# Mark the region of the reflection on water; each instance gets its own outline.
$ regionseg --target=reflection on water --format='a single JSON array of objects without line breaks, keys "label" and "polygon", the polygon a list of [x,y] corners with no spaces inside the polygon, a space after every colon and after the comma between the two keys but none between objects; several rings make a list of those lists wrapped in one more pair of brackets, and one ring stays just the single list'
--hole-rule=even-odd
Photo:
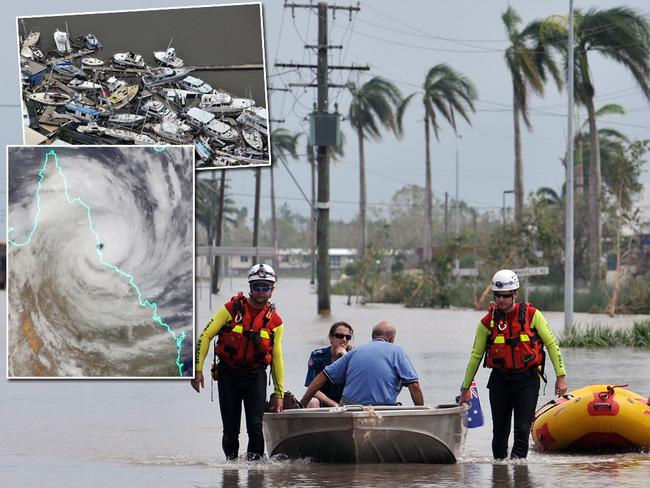
[{"label": "reflection on water", "polygon": [[523,463],[503,464],[496,463],[492,465],[492,473],[491,486],[506,488],[525,488],[537,486],[541,485],[538,483],[532,483],[529,474],[529,468],[527,464]]}]

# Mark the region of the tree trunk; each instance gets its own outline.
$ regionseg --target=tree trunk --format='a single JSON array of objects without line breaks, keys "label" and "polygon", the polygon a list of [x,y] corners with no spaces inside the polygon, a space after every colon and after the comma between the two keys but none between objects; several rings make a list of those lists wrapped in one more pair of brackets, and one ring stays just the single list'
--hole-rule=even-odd
[{"label": "tree trunk", "polygon": [[274,178],[274,173],[272,164],[269,168],[270,172],[270,176],[271,206],[271,212],[272,234],[272,245],[274,249],[274,253],[272,261],[273,267],[276,271],[276,274],[279,270],[279,258],[277,254],[278,250],[277,222],[276,207],[275,197]]},{"label": "tree trunk", "polygon": [[598,136],[593,98],[589,98],[587,104],[590,138],[589,165],[589,188],[588,199],[589,207],[588,230],[588,254],[590,266],[590,282],[592,289],[598,288],[602,282],[601,269],[602,243],[601,242],[601,226],[600,205],[601,183],[600,154]]},{"label": "tree trunk", "polygon": [[[259,244],[259,236],[260,214],[261,185],[261,170],[258,166],[255,170],[255,194],[254,211],[253,234],[253,239],[252,246],[257,248]],[[253,264],[259,263],[259,258],[256,250],[255,256],[253,256]]]},{"label": "tree trunk", "polygon": [[365,254],[367,242],[366,213],[367,196],[366,192],[365,165],[364,143],[363,134],[363,128],[359,127],[357,131],[359,142],[359,175],[360,193],[359,202],[360,206],[359,211],[359,236],[358,261],[362,260]]},{"label": "tree trunk", "polygon": [[423,261],[430,261],[432,257],[433,229],[433,214],[432,207],[433,201],[431,168],[430,145],[430,138],[429,115],[425,107],[425,117],[424,121],[425,131],[425,152],[426,150],[425,169],[426,173],[425,178],[425,208],[426,212],[425,219],[425,234],[423,254]]},{"label": "tree trunk", "polygon": [[616,313],[616,308],[618,295],[621,283],[621,243],[620,245],[621,227],[620,210],[617,210],[616,223],[616,269],[615,280],[607,308],[607,312],[610,317],[614,317]]},{"label": "tree trunk", "polygon": [[[219,198],[217,214],[217,220],[215,226],[215,247],[219,247],[222,243],[224,207],[225,201],[225,184],[226,172],[222,169],[220,176],[220,183]],[[222,258],[218,255],[214,257],[213,272],[212,274],[213,278],[211,286],[211,292],[216,294],[219,290],[220,271]]]},{"label": "tree trunk", "polygon": [[514,139],[514,153],[515,157],[514,170],[514,184],[515,214],[515,222],[516,226],[520,226],[521,222],[524,200],[523,169],[523,163],[521,149],[520,109],[516,96],[513,96]]},{"label": "tree trunk", "polygon": [[579,54],[579,63],[582,79],[582,89],[586,94],[585,106],[587,110],[590,141],[589,162],[588,217],[588,236],[587,253],[589,264],[589,278],[591,289],[598,289],[601,284],[601,258],[602,254],[600,209],[601,175],[599,142],[594,104],[594,91],[590,76],[587,54],[583,49]]},{"label": "tree trunk", "polygon": [[581,197],[583,194],[585,186],[585,178],[583,160],[583,138],[582,133],[578,133],[576,137],[576,142],[575,159],[574,187],[576,196]]}]

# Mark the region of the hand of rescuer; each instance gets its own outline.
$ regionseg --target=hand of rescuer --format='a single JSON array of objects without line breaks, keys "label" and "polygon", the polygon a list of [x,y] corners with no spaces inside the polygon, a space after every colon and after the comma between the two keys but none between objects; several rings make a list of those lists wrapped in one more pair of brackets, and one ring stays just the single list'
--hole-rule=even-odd
[{"label": "hand of rescuer", "polygon": [[471,402],[471,393],[469,388],[465,389],[461,388],[461,393],[460,397],[458,401],[459,405],[464,403],[469,405]]},{"label": "hand of rescuer", "polygon": [[557,396],[561,396],[565,394],[568,389],[568,386],[566,381],[565,376],[559,376],[556,378],[555,387],[555,393]]},{"label": "hand of rescuer", "polygon": [[195,375],[195,378],[191,380],[191,385],[194,390],[198,393],[200,393],[200,389],[205,387],[204,386],[204,377],[202,372],[198,371],[197,371]]},{"label": "hand of rescuer", "polygon": [[274,412],[279,413],[283,411],[283,400],[282,398],[278,398],[274,396],[272,401],[271,404],[271,410]]}]

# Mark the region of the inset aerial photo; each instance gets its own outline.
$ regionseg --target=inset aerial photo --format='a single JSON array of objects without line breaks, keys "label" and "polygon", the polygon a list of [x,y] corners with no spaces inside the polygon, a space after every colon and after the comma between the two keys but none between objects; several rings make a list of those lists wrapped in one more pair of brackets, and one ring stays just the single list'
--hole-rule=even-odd
[{"label": "inset aerial photo", "polygon": [[118,144],[159,145],[192,144],[195,148],[197,169],[270,165],[262,14],[261,4],[255,3],[234,5],[17,18],[18,43],[23,104],[24,143],[30,144],[114,145]]}]

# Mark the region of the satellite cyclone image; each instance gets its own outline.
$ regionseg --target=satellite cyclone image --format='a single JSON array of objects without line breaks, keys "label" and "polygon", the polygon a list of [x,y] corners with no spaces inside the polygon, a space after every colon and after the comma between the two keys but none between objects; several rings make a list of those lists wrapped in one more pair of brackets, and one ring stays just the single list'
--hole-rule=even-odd
[{"label": "satellite cyclone image", "polygon": [[192,376],[194,295],[193,288],[194,241],[193,148],[186,146],[163,147],[108,146],[100,147],[12,147],[7,148],[8,176],[8,376],[14,378],[139,378]]}]

